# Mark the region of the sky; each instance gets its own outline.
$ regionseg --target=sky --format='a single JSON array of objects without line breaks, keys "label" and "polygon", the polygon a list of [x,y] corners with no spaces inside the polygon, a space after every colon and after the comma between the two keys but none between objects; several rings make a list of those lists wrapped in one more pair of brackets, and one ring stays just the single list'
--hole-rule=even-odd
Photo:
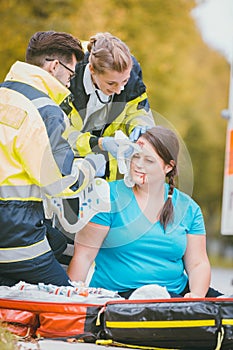
[{"label": "sky", "polygon": [[228,62],[232,64],[233,58],[233,0],[204,0],[206,1],[197,0],[197,6],[192,10],[191,14],[194,19],[199,30],[202,36],[203,40],[206,44],[220,53],[225,57]]}]

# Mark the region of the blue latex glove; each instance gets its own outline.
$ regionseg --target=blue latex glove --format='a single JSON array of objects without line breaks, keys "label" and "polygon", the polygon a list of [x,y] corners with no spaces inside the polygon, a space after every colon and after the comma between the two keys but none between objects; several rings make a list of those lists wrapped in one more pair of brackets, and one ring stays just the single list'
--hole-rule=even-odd
[{"label": "blue latex glove", "polygon": [[[111,153],[112,156],[117,159],[118,155],[119,145],[120,147],[120,141],[117,140],[113,137],[103,137],[102,142],[102,148],[106,151],[110,153]],[[130,157],[132,154],[134,150],[133,146],[132,146],[129,144],[124,151],[124,152],[123,156],[126,158]]]},{"label": "blue latex glove", "polygon": [[[84,159],[90,164],[90,168],[85,162],[83,169],[82,166],[78,167],[78,178],[71,188],[74,192],[76,191],[83,185],[84,181],[87,181],[87,183],[91,182],[94,178],[95,177],[103,177],[105,174],[106,166],[106,162],[105,158],[103,154],[89,154],[83,159],[81,158],[77,161],[81,161],[81,164]],[[77,179],[77,175],[76,173],[76,177]]]},{"label": "blue latex glove", "polygon": [[115,137],[103,137],[102,140],[102,146],[103,150],[107,151],[107,152],[111,153],[114,158],[117,158],[118,144],[114,138]]},{"label": "blue latex glove", "polygon": [[90,154],[86,156],[85,159],[90,162],[90,163],[96,171],[96,177],[102,177],[105,175],[106,165],[106,160],[103,154]]},{"label": "blue latex glove", "polygon": [[135,142],[139,139],[138,138],[150,128],[150,127],[145,125],[143,126],[136,126],[130,134],[129,137],[130,141]]}]

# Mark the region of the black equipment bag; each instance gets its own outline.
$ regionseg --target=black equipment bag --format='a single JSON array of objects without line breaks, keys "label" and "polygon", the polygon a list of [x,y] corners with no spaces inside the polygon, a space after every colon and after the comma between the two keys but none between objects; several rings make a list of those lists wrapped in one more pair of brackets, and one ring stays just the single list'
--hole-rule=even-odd
[{"label": "black equipment bag", "polygon": [[220,309],[221,322],[224,335],[221,349],[228,350],[233,350],[233,298],[229,299],[224,299],[218,298],[217,304],[218,302]]},{"label": "black equipment bag", "polygon": [[199,299],[171,298],[173,299],[153,300],[128,300],[107,302],[102,317],[102,323],[104,331],[103,338],[112,340],[116,342],[139,347],[157,347],[171,349],[194,350],[212,350],[216,349],[233,350],[233,298],[207,298]]}]

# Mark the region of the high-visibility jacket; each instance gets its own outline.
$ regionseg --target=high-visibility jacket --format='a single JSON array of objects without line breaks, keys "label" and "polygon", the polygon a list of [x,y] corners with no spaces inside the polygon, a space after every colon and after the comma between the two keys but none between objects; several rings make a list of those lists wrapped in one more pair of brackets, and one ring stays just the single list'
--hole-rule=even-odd
[{"label": "high-visibility jacket", "polygon": [[43,69],[23,62],[16,62],[12,67],[5,80],[0,86],[0,224],[1,228],[0,237],[0,263],[6,263],[30,259],[43,254],[51,249],[46,239],[46,229],[44,223],[44,213],[42,201],[43,195],[71,195],[82,190],[85,183],[75,192],[65,185],[67,180],[70,186],[75,184],[77,178],[70,176],[73,168],[74,154],[67,140],[62,136],[67,124],[68,120],[63,111],[58,105],[69,96],[70,91]]},{"label": "high-visibility jacket", "polygon": [[[74,98],[73,104],[79,113],[71,113],[70,117],[71,121],[71,126],[66,131],[66,137],[73,143],[75,139],[75,149],[80,156],[84,156],[94,151],[97,143],[97,137],[104,136],[114,136],[116,130],[121,130],[128,136],[137,125],[141,125],[154,126],[154,120],[150,108],[146,91],[146,88],[142,80],[142,72],[140,66],[134,57],[132,55],[133,65],[131,72],[129,81],[119,95],[115,94],[114,95],[111,107],[108,114],[108,119],[104,127],[98,131],[89,130],[85,132],[82,132],[84,119],[86,114],[86,109],[89,97],[85,92],[83,81],[84,72],[88,62],[89,53],[86,53],[83,61],[79,62],[76,66],[76,77],[72,79],[70,89]],[[109,153],[108,155],[110,161],[109,166],[109,172],[106,177],[109,180],[114,180],[117,176],[117,162]]]}]

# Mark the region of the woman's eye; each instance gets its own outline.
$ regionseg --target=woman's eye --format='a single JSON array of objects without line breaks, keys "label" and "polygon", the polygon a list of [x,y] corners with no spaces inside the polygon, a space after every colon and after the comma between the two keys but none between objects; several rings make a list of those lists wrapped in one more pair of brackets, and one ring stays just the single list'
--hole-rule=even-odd
[{"label": "woman's eye", "polygon": [[133,155],[133,158],[139,158],[141,156],[137,153]]}]

